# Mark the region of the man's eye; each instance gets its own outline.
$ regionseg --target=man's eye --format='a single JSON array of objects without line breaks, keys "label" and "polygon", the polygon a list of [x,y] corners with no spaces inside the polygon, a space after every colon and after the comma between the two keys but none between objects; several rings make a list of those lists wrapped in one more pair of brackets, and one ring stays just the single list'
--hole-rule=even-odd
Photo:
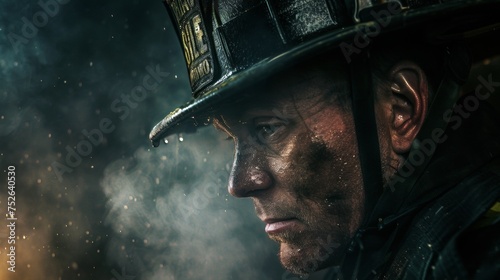
[{"label": "man's eye", "polygon": [[284,129],[284,124],[281,120],[274,118],[273,119],[267,120],[256,120],[254,123],[254,127],[257,138],[262,142],[274,141],[278,139],[281,134],[283,127]]},{"label": "man's eye", "polygon": [[277,130],[277,128],[276,126],[265,124],[267,125],[257,125],[256,128],[258,132],[259,133],[263,135],[269,135],[273,133]]}]

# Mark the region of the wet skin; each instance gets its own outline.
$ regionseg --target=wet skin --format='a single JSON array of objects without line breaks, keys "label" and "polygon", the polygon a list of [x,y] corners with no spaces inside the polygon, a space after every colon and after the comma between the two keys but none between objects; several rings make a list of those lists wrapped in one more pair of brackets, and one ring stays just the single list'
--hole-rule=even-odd
[{"label": "wet skin", "polygon": [[214,122],[217,128],[224,131],[235,141],[235,154],[228,187],[229,192],[235,197],[250,197],[253,201],[257,215],[265,224],[265,229],[269,237],[280,244],[279,258],[284,267],[295,273],[305,274],[324,267],[340,263],[352,237],[361,224],[363,213],[364,195],[353,118],[349,106],[336,99],[343,87],[337,87],[343,77],[332,78],[332,73],[318,69],[307,69],[302,71],[286,73],[266,82],[262,89],[252,89],[264,92],[260,97],[223,109]]}]

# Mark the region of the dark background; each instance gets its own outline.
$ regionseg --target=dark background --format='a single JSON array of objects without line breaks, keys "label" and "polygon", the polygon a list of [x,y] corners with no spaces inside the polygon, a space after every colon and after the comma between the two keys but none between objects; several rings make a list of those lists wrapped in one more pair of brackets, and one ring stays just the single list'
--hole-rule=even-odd
[{"label": "dark background", "polygon": [[[0,279],[293,279],[279,265],[276,255],[278,246],[265,235],[264,224],[256,219],[251,201],[234,199],[227,194],[225,187],[232,156],[232,143],[209,127],[198,134],[171,137],[168,144],[152,149],[147,136],[152,126],[174,108],[190,99],[188,81],[181,51],[161,1],[125,1],[69,0],[58,2],[46,0],[40,2],[51,3],[52,15],[48,15],[36,1],[14,1],[0,0],[0,171],[0,213],[7,213],[7,167],[13,165],[16,169],[16,273],[8,272],[7,220],[0,225]],[[114,110],[112,104],[125,106],[122,95],[129,95],[136,86],[142,85],[148,66],[165,73],[155,90],[147,92],[143,100],[126,105],[128,112]],[[107,120],[114,130],[99,137],[100,122]],[[79,149],[85,154],[80,160],[74,155]],[[86,133],[94,135],[94,143],[90,145]],[[35,22],[39,25],[36,31],[27,26]]]}]

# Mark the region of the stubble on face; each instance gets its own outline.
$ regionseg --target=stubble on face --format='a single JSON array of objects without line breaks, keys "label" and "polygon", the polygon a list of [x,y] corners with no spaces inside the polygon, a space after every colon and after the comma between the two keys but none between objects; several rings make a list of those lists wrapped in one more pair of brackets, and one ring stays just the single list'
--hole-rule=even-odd
[{"label": "stubble on face", "polygon": [[263,213],[279,216],[289,216],[297,218],[304,227],[298,229],[268,236],[280,244],[279,257],[285,268],[297,274],[307,274],[326,266],[340,263],[350,240],[360,223],[362,207],[362,193],[356,186],[359,182],[349,168],[358,166],[357,157],[346,150],[331,150],[327,144],[319,140],[310,131],[297,138],[304,140],[287,159],[282,159],[289,163],[287,170],[278,178],[277,193],[268,197],[254,198],[254,203],[258,214]]}]

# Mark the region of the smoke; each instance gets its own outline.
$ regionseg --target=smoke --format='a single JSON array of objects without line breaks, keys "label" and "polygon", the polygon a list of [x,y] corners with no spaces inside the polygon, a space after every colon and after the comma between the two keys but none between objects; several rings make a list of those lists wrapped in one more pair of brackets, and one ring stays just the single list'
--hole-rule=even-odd
[{"label": "smoke", "polygon": [[120,262],[127,267],[132,267],[141,274],[141,279],[274,279],[282,270],[268,271],[263,270],[269,261],[261,255],[274,256],[277,247],[263,235],[263,224],[255,218],[252,206],[248,203],[237,202],[228,196],[225,186],[231,159],[231,143],[215,136],[205,129],[198,135],[190,135],[182,138],[182,142],[176,139],[170,139],[169,144],[154,150],[138,149],[133,158],[116,161],[107,166],[101,185],[109,199],[107,206],[109,210],[106,220],[117,234],[112,242],[108,253],[113,257],[120,256]]}]

